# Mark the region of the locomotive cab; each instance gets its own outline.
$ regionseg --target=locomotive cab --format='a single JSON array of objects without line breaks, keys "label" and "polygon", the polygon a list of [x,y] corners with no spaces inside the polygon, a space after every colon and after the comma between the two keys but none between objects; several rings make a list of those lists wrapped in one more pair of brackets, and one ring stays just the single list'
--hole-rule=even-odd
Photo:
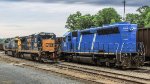
[{"label": "locomotive cab", "polygon": [[55,52],[55,40],[56,36],[54,34],[48,33],[40,33],[41,41],[42,45],[41,43],[42,51],[49,52]]},{"label": "locomotive cab", "polygon": [[42,40],[42,50],[45,51],[54,52],[55,50],[55,40],[51,39],[46,39]]},{"label": "locomotive cab", "polygon": [[142,42],[136,42],[137,26],[136,24],[132,24],[128,25],[129,24],[122,24],[124,25],[119,25],[121,34],[122,42],[121,46],[120,47],[120,56],[121,56],[119,60],[122,61],[122,65],[126,66],[127,67],[137,68],[137,66],[142,66],[144,63],[145,57],[144,53],[145,51],[144,46]]},{"label": "locomotive cab", "polygon": [[39,49],[41,58],[43,58],[41,59],[46,61],[50,60],[54,60],[56,57],[55,41],[56,35],[53,33],[48,33],[42,32],[37,35],[37,38],[38,42],[37,40],[38,44],[37,45]]}]

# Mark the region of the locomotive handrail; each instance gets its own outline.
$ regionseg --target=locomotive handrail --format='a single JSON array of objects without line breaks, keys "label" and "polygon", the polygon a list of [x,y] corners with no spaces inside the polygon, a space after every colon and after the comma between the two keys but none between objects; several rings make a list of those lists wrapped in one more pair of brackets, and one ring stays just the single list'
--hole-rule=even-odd
[{"label": "locomotive handrail", "polygon": [[120,52],[120,62],[121,60],[121,56],[122,50],[124,46],[125,43],[122,43],[121,49]]},{"label": "locomotive handrail", "polygon": [[119,43],[114,43],[118,45],[117,49],[116,50],[116,60],[118,57],[118,55]]}]

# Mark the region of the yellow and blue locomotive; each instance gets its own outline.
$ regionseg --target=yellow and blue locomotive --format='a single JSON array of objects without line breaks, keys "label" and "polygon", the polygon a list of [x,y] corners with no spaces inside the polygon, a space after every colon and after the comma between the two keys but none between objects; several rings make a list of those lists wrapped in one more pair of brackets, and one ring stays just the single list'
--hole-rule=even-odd
[{"label": "yellow and blue locomotive", "polygon": [[6,54],[19,57],[23,57],[26,55],[24,54],[29,54],[30,56],[33,60],[44,61],[56,61],[56,54],[55,41],[56,35],[54,33],[50,33],[42,32],[40,33],[27,36],[13,38],[11,39],[7,39],[5,42],[5,49],[4,49]]}]

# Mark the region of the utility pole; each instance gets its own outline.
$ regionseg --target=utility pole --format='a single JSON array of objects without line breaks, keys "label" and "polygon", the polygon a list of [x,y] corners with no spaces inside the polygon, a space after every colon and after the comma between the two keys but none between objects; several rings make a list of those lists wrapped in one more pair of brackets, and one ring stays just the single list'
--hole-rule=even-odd
[{"label": "utility pole", "polygon": [[126,6],[126,1],[124,0],[123,2],[124,6],[124,10],[123,19],[124,22],[126,19],[126,8],[125,10]]}]

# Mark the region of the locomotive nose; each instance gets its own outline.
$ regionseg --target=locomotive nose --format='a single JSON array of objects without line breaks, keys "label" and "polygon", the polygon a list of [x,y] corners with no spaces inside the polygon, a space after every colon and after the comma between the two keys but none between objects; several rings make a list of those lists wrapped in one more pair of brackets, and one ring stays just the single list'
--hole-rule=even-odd
[{"label": "locomotive nose", "polygon": [[43,51],[45,51],[54,52],[55,50],[55,40],[49,39],[44,39],[46,40],[42,40],[42,47]]}]

